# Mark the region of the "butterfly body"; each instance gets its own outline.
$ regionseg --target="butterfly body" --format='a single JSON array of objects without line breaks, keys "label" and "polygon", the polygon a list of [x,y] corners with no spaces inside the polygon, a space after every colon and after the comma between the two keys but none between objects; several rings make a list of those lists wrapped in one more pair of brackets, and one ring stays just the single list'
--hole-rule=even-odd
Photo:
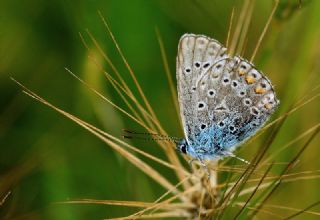
[{"label": "butterfly body", "polygon": [[181,38],[179,43],[177,61],[177,83],[180,111],[185,135],[185,139],[178,143],[177,147],[180,151],[189,155],[193,158],[201,160],[221,159],[226,156],[233,156],[232,152],[238,146],[257,132],[263,125],[274,111],[279,103],[276,96],[270,81],[249,62],[242,58],[237,56],[233,57],[226,53],[227,49],[215,40],[205,36],[190,34],[185,34]]}]

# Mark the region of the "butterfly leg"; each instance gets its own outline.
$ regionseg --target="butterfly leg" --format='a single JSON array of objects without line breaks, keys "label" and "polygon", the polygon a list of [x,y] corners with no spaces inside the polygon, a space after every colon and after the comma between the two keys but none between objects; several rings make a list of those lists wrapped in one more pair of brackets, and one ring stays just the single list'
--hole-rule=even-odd
[{"label": "butterfly leg", "polygon": [[188,163],[190,167],[192,167],[192,163],[197,160],[193,158],[194,159],[189,160]]},{"label": "butterfly leg", "polygon": [[205,170],[208,176],[208,181],[210,178],[210,171],[208,167],[204,162],[202,159],[198,158],[199,161],[201,165]]},{"label": "butterfly leg", "polygon": [[199,161],[200,165],[204,168],[208,176],[208,179],[210,179],[210,174],[208,166],[206,165],[202,159],[198,158],[194,158],[188,161],[188,162],[191,168],[192,168],[192,163],[196,161]]},{"label": "butterfly leg", "polygon": [[250,165],[250,162],[242,158],[238,157],[232,153],[230,152],[228,152],[225,154],[231,157],[235,158],[249,165]]}]

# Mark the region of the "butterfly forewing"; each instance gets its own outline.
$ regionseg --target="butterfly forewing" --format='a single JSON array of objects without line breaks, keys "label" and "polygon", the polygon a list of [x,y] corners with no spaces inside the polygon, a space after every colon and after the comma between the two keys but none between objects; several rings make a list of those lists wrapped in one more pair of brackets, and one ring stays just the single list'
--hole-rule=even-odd
[{"label": "butterfly forewing", "polygon": [[198,123],[199,119],[197,118],[198,108],[195,104],[198,104],[198,87],[197,89],[198,82],[211,68],[217,60],[223,58],[224,54],[220,57],[220,52],[224,52],[225,50],[221,51],[222,47],[218,42],[207,37],[190,34],[186,34],[181,37],[178,48],[177,65],[177,72],[178,92],[181,116],[184,128],[184,132],[187,140],[193,139],[195,134],[199,132],[198,127]]}]

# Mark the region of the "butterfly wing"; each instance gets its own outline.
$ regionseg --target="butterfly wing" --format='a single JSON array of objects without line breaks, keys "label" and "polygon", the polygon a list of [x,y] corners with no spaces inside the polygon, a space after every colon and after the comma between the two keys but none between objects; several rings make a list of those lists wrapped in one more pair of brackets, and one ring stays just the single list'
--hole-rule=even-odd
[{"label": "butterfly wing", "polygon": [[[177,64],[177,86],[180,111],[185,137],[188,142],[195,138],[195,134],[199,133],[198,124],[198,108],[195,106],[199,99],[198,95],[197,86],[199,79],[204,76],[211,67],[220,59],[226,58],[226,48],[223,48],[221,44],[216,41],[205,36],[190,34],[186,34],[181,37],[178,47]],[[208,117],[202,117],[203,119]]]},{"label": "butterfly wing", "polygon": [[[181,115],[185,134],[187,141],[198,141],[204,139],[200,136],[211,136],[221,145],[220,148],[231,151],[238,145],[252,135],[265,123],[277,106],[279,102],[276,97],[274,90],[269,80],[250,63],[239,57],[231,57],[226,54],[226,48],[216,41],[207,37],[199,35],[188,34],[181,37],[179,44],[177,62],[177,69],[178,91]],[[203,147],[203,143],[198,143],[199,147]],[[212,134],[212,126],[216,130]]]}]

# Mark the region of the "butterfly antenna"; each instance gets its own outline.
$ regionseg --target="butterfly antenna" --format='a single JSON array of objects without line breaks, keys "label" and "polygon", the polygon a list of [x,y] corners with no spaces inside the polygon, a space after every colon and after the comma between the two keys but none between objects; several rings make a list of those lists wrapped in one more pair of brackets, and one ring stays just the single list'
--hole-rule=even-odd
[{"label": "butterfly antenna", "polygon": [[122,135],[123,138],[130,139],[135,139],[147,141],[159,141],[157,140],[163,141],[167,141],[176,143],[178,142],[169,138],[155,138],[141,137],[137,137]]},{"label": "butterfly antenna", "polygon": [[[123,130],[125,134],[121,135],[124,137],[122,138],[133,139],[133,138],[136,139],[151,141],[155,141],[159,140],[168,141],[176,143],[178,143],[179,139],[180,138],[174,137],[154,133],[144,132],[137,132],[126,129],[123,129]],[[138,135],[148,136],[150,137],[142,137]]]},{"label": "butterfly antenna", "polygon": [[166,135],[159,134],[155,133],[145,132],[138,132],[126,129],[122,129],[123,131],[129,134],[145,135],[149,135],[161,137],[168,138],[168,137],[173,139],[177,139],[178,140],[179,138]]}]

